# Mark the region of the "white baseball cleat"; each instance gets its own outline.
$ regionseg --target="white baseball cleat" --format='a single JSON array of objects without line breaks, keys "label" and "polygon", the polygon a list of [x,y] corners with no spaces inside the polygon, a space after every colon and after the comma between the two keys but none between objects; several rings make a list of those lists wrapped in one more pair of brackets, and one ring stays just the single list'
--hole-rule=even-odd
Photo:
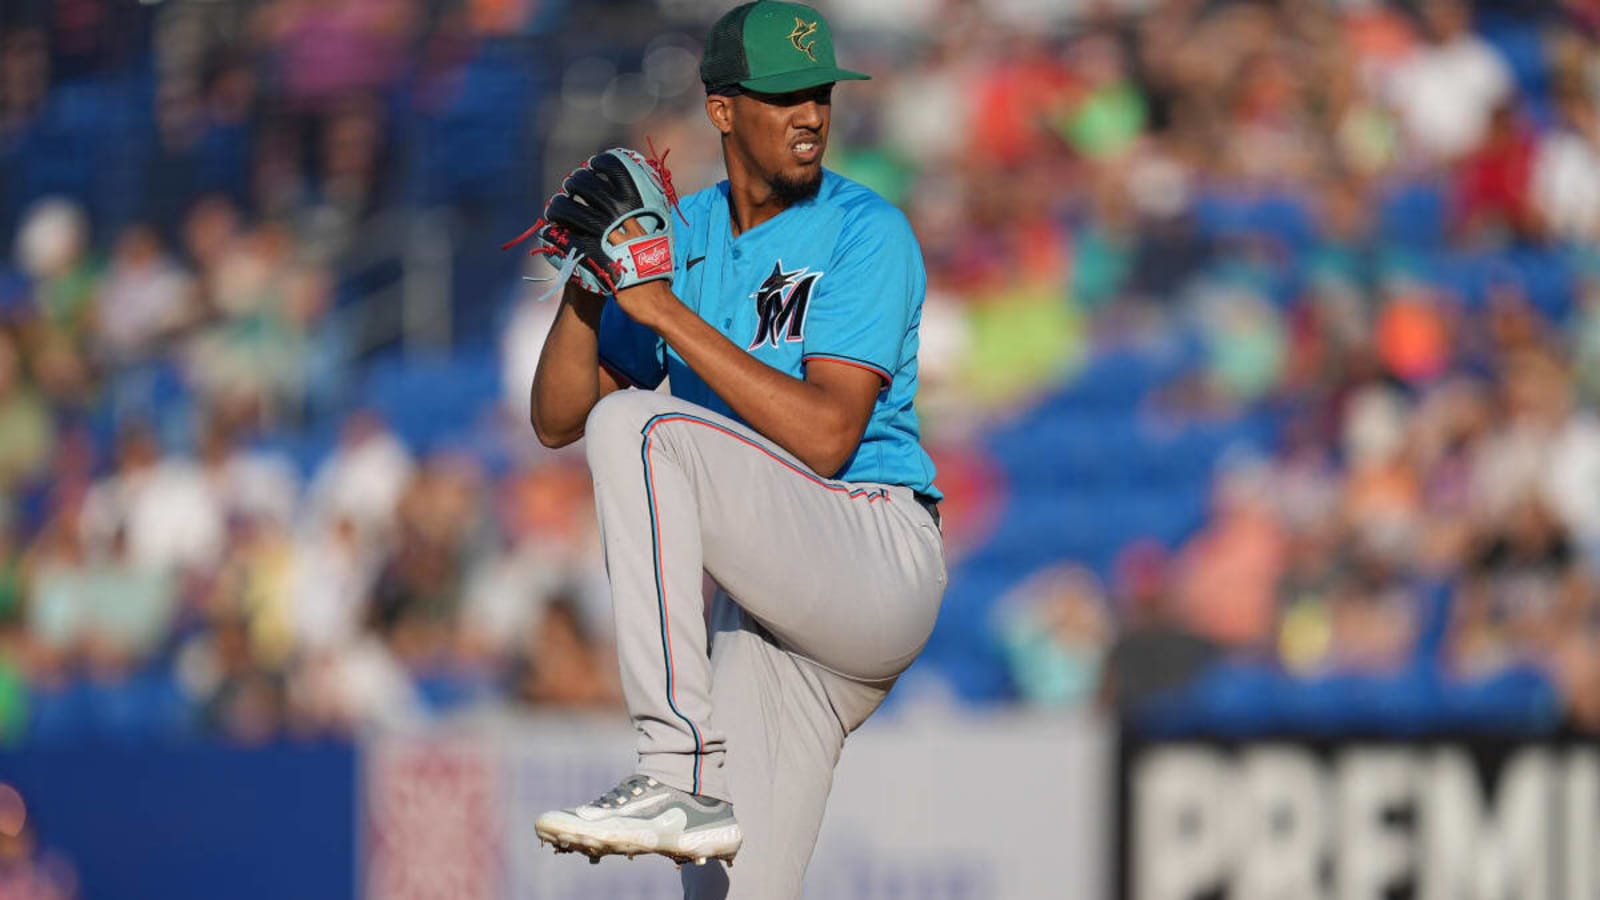
[{"label": "white baseball cleat", "polygon": [[541,842],[550,842],[558,852],[580,852],[595,862],[604,855],[633,855],[650,853],[666,856],[681,864],[688,862],[702,864],[711,858],[731,862],[742,843],[742,831],[734,817],[731,804],[678,790],[647,776],[635,774],[593,802],[582,806],[547,812],[536,819],[535,830]]}]

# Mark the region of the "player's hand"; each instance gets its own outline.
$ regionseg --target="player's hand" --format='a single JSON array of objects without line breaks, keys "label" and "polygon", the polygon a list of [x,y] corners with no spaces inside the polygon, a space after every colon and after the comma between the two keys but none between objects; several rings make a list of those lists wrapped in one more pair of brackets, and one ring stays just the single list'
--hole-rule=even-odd
[{"label": "player's hand", "polygon": [[[682,304],[671,290],[669,281],[651,281],[619,289],[614,295],[618,304],[628,316],[645,327],[653,327],[652,323],[668,304]],[[608,237],[613,246],[643,235],[647,232],[636,219],[629,219],[622,226],[611,233]]]},{"label": "player's hand", "polygon": [[610,244],[615,245],[623,243],[629,239],[647,234],[642,224],[638,221],[638,216],[625,221],[621,227],[611,232],[608,237]]}]

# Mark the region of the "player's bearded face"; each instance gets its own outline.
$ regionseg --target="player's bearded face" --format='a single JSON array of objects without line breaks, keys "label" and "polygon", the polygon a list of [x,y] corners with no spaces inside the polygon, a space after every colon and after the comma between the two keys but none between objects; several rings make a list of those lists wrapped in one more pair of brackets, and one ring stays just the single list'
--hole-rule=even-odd
[{"label": "player's bearded face", "polygon": [[734,137],[755,171],[766,181],[780,201],[787,205],[813,197],[821,186],[822,164],[831,118],[831,84],[807,90],[777,95],[748,92],[734,98]]}]

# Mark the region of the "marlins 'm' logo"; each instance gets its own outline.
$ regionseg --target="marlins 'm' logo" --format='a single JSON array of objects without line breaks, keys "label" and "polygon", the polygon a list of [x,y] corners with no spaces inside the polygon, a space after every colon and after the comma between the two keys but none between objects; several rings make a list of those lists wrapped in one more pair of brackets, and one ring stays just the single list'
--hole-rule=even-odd
[{"label": "marlins 'm' logo", "polygon": [[759,288],[751,294],[755,301],[759,321],[755,336],[747,349],[752,350],[766,342],[776,347],[783,341],[793,342],[802,340],[807,307],[815,284],[824,273],[810,271],[805,267],[792,271],[784,271],[780,259]]},{"label": "marlins 'm' logo", "polygon": [[788,36],[793,46],[797,51],[804,52],[813,63],[817,60],[814,54],[815,39],[808,43],[804,43],[805,39],[813,36],[819,24],[815,21],[807,23],[797,15],[794,28]]}]

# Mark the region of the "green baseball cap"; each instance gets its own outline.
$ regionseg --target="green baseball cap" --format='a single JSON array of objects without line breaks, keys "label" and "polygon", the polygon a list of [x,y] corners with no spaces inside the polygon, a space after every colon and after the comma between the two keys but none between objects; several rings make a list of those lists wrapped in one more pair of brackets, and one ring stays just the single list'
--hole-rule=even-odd
[{"label": "green baseball cap", "polygon": [[739,5],[721,17],[708,34],[700,70],[702,80],[708,90],[737,86],[756,92],[778,94],[802,90],[842,80],[866,80],[871,76],[837,67],[830,28],[818,11],[804,4],[766,0]]}]

